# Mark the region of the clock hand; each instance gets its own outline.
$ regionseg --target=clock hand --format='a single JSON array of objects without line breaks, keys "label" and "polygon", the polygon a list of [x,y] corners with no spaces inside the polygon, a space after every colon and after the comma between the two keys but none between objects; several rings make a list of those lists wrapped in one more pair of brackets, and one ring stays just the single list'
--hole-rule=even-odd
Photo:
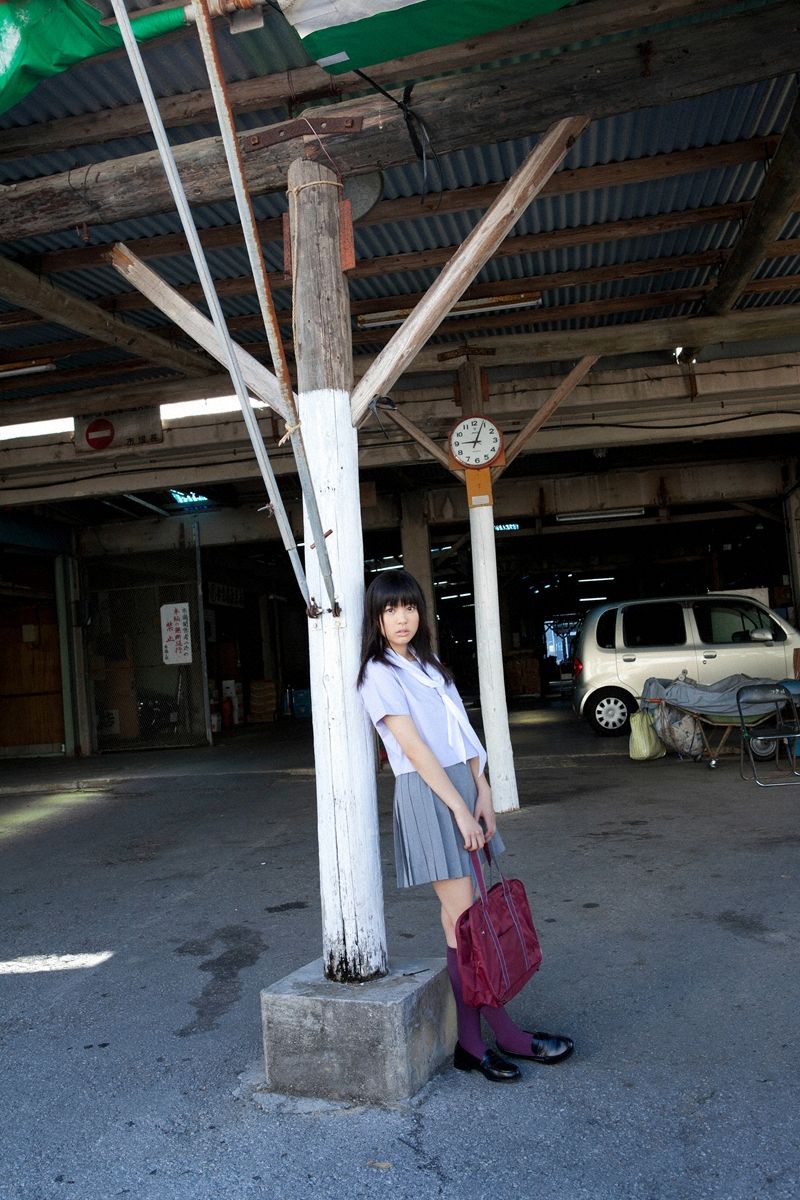
[{"label": "clock hand", "polygon": [[485,425],[485,421],[482,421],[478,431],[475,439],[472,444],[473,446],[477,445],[480,439],[482,431]]}]

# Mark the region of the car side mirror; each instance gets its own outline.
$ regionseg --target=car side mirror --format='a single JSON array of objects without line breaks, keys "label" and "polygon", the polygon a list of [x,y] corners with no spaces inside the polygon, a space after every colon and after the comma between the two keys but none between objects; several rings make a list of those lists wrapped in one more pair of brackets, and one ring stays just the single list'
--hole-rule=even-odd
[{"label": "car side mirror", "polygon": [[762,629],[755,629],[750,631],[749,639],[751,642],[762,643],[768,643],[773,641],[773,635],[770,630],[761,628]]}]

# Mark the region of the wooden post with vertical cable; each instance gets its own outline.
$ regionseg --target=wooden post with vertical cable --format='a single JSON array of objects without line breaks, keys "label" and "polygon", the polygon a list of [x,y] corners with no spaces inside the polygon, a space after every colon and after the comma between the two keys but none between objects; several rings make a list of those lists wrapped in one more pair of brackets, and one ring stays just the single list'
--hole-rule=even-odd
[{"label": "wooden post with vertical cable", "polygon": [[[329,980],[363,981],[385,974],[387,967],[372,731],[356,690],[363,605],[363,553],[356,432],[351,417],[352,356],[348,293],[339,258],[339,181],[329,168],[300,158],[291,165],[288,176],[293,280],[293,315],[299,416],[324,530],[333,530],[327,544],[340,614],[323,604],[324,590],[315,552],[306,549],[306,569],[311,593],[323,607],[322,616],[309,622],[310,669],[317,798],[324,971]],[[306,547],[314,541],[306,514]]]}]

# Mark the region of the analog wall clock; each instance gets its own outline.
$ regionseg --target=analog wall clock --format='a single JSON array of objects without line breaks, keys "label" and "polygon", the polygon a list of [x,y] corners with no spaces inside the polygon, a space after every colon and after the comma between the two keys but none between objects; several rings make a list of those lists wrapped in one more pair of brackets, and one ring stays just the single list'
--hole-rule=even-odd
[{"label": "analog wall clock", "polygon": [[502,434],[496,424],[488,417],[477,415],[464,418],[457,423],[450,433],[449,443],[452,456],[462,467],[473,468],[488,467],[501,455],[503,448]]}]

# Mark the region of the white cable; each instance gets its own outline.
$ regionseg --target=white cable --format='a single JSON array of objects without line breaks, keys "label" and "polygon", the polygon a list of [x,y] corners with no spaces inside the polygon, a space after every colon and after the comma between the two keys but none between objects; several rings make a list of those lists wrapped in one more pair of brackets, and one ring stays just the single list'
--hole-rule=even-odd
[{"label": "white cable", "polygon": [[288,552],[307,607],[311,608],[311,597],[292,531],[283,504],[227,326],[160,114],[126,8],[121,0],[111,0],[117,22],[151,127],[170,188],[203,290],[212,320],[225,353],[227,367],[239,401],[245,423],[283,541]]}]

